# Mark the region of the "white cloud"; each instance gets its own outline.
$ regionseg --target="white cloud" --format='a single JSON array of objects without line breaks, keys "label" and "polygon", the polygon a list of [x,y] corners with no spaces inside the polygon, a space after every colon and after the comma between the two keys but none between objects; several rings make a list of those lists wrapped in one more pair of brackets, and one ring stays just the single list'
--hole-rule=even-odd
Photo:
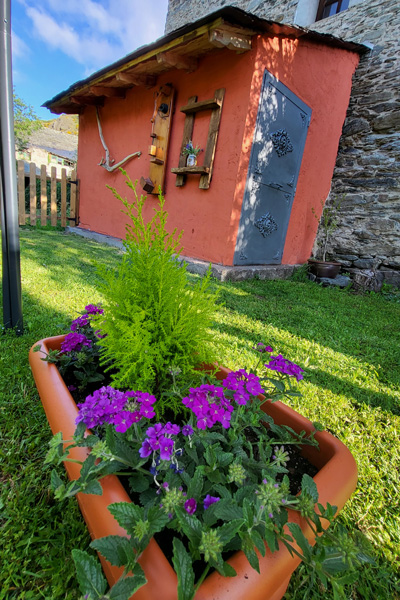
[{"label": "white cloud", "polygon": [[17,58],[25,58],[29,55],[30,51],[29,47],[28,46],[13,30],[12,32],[12,48],[13,56]]},{"label": "white cloud", "polygon": [[86,71],[96,70],[108,64],[163,35],[168,0],[154,0],[150,2],[143,0],[76,0],[42,0],[40,7],[32,0],[23,0],[26,8],[26,13],[32,22],[34,34],[52,49],[61,51],[85,67]]}]

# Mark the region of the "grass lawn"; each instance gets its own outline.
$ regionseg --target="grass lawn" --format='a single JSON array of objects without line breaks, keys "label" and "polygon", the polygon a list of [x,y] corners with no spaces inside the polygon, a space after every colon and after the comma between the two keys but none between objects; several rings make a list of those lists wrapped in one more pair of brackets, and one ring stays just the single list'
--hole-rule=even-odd
[{"label": "grass lawn", "polygon": [[[221,293],[221,304],[215,325],[215,339],[224,346],[221,362],[230,367],[241,367],[250,364],[249,347],[262,340],[304,368],[307,374],[300,386],[304,396],[290,401],[294,408],[312,420],[317,421],[336,435],[350,448],[359,465],[359,486],[338,519],[351,529],[360,531],[370,545],[376,564],[362,567],[356,583],[348,586],[348,599],[392,600],[400,598],[400,512],[399,501],[400,427],[400,304],[378,295],[359,296],[343,290],[322,288],[307,281],[282,281],[268,282],[255,280],[241,283],[214,283]],[[28,350],[33,343],[41,338],[66,332],[72,319],[89,303],[102,302],[96,289],[95,260],[113,267],[120,257],[116,249],[57,231],[24,229],[20,231],[23,302],[25,334],[19,338],[8,332],[0,338],[0,599],[76,599],[80,597],[71,557],[72,548],[86,549],[90,541],[75,499],[57,503],[48,491],[50,471],[42,464],[51,434],[28,366]],[[304,588],[298,587],[308,574],[301,566],[293,577],[285,600],[304,599]],[[333,597],[331,592],[315,587],[309,597],[320,600]]]}]

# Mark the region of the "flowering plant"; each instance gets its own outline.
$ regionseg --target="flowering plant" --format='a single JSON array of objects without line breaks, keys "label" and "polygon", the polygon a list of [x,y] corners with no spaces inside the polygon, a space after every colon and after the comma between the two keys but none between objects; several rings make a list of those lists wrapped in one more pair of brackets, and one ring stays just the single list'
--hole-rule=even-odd
[{"label": "flowering plant", "polygon": [[[361,559],[357,547],[339,530],[339,536],[325,529],[335,514],[335,507],[318,504],[318,489],[313,479],[316,469],[296,450],[305,445],[317,446],[314,436],[278,424],[263,410],[267,401],[300,394],[295,385],[303,378],[303,369],[260,341],[254,348],[258,361],[254,368],[239,369],[221,376],[212,367],[200,373],[198,364],[212,364],[215,345],[211,328],[216,299],[210,291],[210,273],[195,287],[188,282],[184,265],[178,262],[180,237],[166,231],[166,215],[161,194],[152,219],[146,224],[143,215],[144,198],[137,198],[133,182],[126,180],[136,197],[132,204],[111,190],[124,206],[131,223],[127,226],[126,251],[117,270],[99,267],[105,306],[86,305],[85,312],[75,320],[59,351],[52,351],[42,359],[57,364],[79,408],[73,439],[63,441],[61,433],[54,435],[46,461],[55,464],[68,460],[72,447],[86,447],[91,450],[81,466],[79,479],[65,483],[54,469],[50,482],[57,498],[69,498],[79,492],[102,495],[101,478],[118,473],[133,502],[109,504],[109,510],[129,537],[109,536],[94,540],[90,545],[113,565],[124,568],[122,576],[107,594],[105,578],[94,558],[81,550],[73,551],[79,582],[86,600],[127,600],[147,581],[138,559],[153,536],[174,566],[178,579],[178,600],[192,600],[208,572],[215,570],[228,578],[237,574],[227,560],[231,554],[241,549],[254,569],[259,570],[259,556],[278,549],[278,542],[303,559],[310,567],[309,584],[317,575],[325,586],[330,577],[334,591],[340,592],[340,580],[334,578],[343,569],[355,567]],[[288,507],[301,513],[318,540],[313,549],[298,524],[288,522]]]},{"label": "flowering plant", "polygon": [[183,149],[182,154],[186,156],[192,155],[196,156],[203,150],[198,146],[194,146],[192,141],[190,139],[189,141],[185,146]]},{"label": "flowering plant", "polygon": [[[109,536],[94,541],[90,544],[112,564],[125,567],[123,576],[111,590],[109,598],[127,598],[147,581],[137,560],[153,536],[172,562],[178,577],[178,600],[191,600],[211,569],[229,577],[235,576],[235,569],[226,561],[230,554],[241,549],[254,569],[259,570],[259,553],[264,557],[267,546],[273,553],[280,542],[312,566],[323,582],[359,561],[357,547],[344,536],[335,536],[329,532],[313,549],[297,524],[288,523],[287,507],[297,511],[306,519],[317,538],[334,516],[335,507],[318,505],[318,491],[313,479],[316,469],[304,460],[296,449],[304,445],[317,445],[313,435],[297,434],[289,427],[279,426],[263,411],[264,393],[273,401],[285,394],[298,394],[294,384],[303,378],[303,369],[280,355],[273,355],[271,346],[260,343],[254,347],[259,359],[256,368],[231,371],[219,382],[209,373],[182,393],[179,385],[180,369],[170,368],[171,391],[180,401],[180,410],[173,420],[156,417],[157,398],[152,394],[138,390],[125,391],[106,385],[88,395],[78,406],[77,428],[72,440],[63,440],[60,434],[54,435],[46,461],[57,464],[66,459],[73,446],[86,446],[92,450],[82,466],[80,479],[65,484],[54,470],[50,481],[58,499],[71,497],[77,493],[102,494],[99,478],[118,472],[133,502],[111,504],[108,509],[128,534],[128,538]],[[97,586],[80,581],[87,599],[97,600],[104,597],[106,583],[99,568],[93,567],[93,558],[81,551],[73,551],[77,570],[91,571]],[[302,473],[297,480],[290,474],[293,457],[302,463]],[[77,318],[80,330],[90,328],[90,319]],[[64,342],[62,352],[66,355],[76,352]],[[90,352],[90,346],[81,343],[81,352]],[[263,374],[256,374],[262,364]],[[334,578],[333,585],[339,587]]]}]

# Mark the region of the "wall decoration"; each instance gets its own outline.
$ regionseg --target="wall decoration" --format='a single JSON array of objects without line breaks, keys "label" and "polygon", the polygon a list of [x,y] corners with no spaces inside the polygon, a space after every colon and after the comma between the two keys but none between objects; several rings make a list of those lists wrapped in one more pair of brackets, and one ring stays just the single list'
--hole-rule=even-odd
[{"label": "wall decoration", "polygon": [[268,236],[278,229],[277,224],[270,212],[267,212],[253,224],[258,228],[260,232],[263,237],[267,237]]},{"label": "wall decoration", "polygon": [[271,139],[275,149],[279,157],[285,156],[288,152],[293,152],[293,146],[291,142],[288,134],[285,129],[280,129],[271,135]]}]

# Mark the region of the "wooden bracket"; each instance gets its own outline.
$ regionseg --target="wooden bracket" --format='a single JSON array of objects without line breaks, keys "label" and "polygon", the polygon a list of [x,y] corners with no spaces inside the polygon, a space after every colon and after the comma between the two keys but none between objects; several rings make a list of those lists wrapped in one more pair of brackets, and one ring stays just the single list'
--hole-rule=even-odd
[{"label": "wooden bracket", "polygon": [[120,72],[116,74],[116,80],[121,83],[130,85],[135,86],[144,86],[148,88],[154,87],[156,83],[156,76],[152,75],[137,75],[132,73],[124,72]]},{"label": "wooden bracket", "polygon": [[157,55],[157,62],[160,64],[165,65],[169,67],[174,67],[178,69],[182,69],[188,72],[192,72],[197,69],[198,65],[197,59],[182,55],[172,52],[162,52]]},{"label": "wooden bracket", "polygon": [[125,96],[125,90],[124,90],[120,88],[116,88],[104,86],[91,86],[90,88],[90,92],[96,96],[115,97],[124,98]]},{"label": "wooden bracket", "polygon": [[223,25],[209,31],[209,41],[214,45],[221,48],[225,48],[236,51],[237,53],[241,53],[250,50],[252,46],[251,41],[251,33],[242,33],[237,29],[224,25]]},{"label": "wooden bracket", "polygon": [[[170,171],[177,175],[176,182],[176,187],[181,187],[185,184],[187,175],[200,174],[200,178],[199,189],[208,189],[211,181],[215,154],[225,89],[221,88],[216,91],[213,99],[204,101],[197,102],[197,96],[192,96],[186,105],[180,109],[186,116],[184,126],[182,146],[178,168],[174,168]],[[211,110],[209,129],[204,157],[203,165],[192,167],[186,167],[186,156],[182,153],[186,145],[192,138],[195,114],[207,110]]]}]

